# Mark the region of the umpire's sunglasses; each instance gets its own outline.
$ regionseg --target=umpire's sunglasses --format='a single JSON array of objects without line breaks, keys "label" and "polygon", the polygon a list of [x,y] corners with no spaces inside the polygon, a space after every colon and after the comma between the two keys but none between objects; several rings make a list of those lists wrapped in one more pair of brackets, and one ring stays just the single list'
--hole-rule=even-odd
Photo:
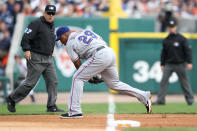
[{"label": "umpire's sunglasses", "polygon": [[55,15],[55,12],[47,12],[48,15]]}]

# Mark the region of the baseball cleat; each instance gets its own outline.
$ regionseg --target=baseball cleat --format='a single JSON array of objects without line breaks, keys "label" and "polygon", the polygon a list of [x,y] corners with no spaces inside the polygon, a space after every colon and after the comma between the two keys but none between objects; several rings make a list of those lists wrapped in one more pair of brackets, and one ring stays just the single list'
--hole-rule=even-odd
[{"label": "baseball cleat", "polygon": [[15,103],[10,97],[9,95],[6,99],[7,103],[7,109],[11,112],[16,112],[15,105]]},{"label": "baseball cleat", "polygon": [[147,110],[147,113],[150,114],[152,113],[152,101],[151,100],[152,96],[150,92],[149,93],[149,97],[147,101],[147,104],[145,106]]},{"label": "baseball cleat", "polygon": [[69,116],[69,114],[68,113],[60,115],[60,118],[65,119],[74,119],[75,117],[75,119],[79,118],[83,118],[83,115],[81,114],[77,114]]}]

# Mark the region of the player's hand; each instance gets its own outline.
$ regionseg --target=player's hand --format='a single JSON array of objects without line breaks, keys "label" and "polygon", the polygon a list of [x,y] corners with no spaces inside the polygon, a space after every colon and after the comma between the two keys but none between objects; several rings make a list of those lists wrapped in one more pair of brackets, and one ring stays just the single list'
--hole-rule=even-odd
[{"label": "player's hand", "polygon": [[95,76],[91,78],[88,82],[94,84],[98,84],[103,82],[105,81],[101,80],[103,79],[97,76]]},{"label": "player's hand", "polygon": [[161,69],[163,72],[165,67],[163,65],[162,64]]},{"label": "player's hand", "polygon": [[31,60],[31,52],[29,51],[25,51],[24,54],[24,58],[25,56],[26,60]]},{"label": "player's hand", "polygon": [[192,70],[192,64],[187,64],[187,68],[188,70]]}]

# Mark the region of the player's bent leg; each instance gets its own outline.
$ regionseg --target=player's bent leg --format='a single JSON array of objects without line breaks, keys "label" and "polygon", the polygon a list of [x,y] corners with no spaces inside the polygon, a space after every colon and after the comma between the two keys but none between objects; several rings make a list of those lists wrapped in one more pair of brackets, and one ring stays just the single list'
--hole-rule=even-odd
[{"label": "player's bent leg", "polygon": [[109,68],[102,72],[102,76],[105,82],[108,87],[109,88],[117,91],[123,94],[126,94],[127,95],[136,97],[140,102],[144,104],[147,110],[147,113],[151,113],[152,112],[152,108],[151,93],[148,91],[143,91],[136,88],[134,88],[127,84],[120,81],[119,80],[118,74],[116,68],[114,67],[110,67],[112,68]]}]

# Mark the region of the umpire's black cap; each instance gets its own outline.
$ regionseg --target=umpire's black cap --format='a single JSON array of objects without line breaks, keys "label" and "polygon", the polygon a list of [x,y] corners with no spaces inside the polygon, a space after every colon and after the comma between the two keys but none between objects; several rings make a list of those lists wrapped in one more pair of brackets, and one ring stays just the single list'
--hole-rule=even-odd
[{"label": "umpire's black cap", "polygon": [[53,5],[46,5],[45,10],[46,13],[56,13],[56,7]]},{"label": "umpire's black cap", "polygon": [[175,18],[171,18],[170,20],[169,18],[168,25],[169,27],[173,27],[177,25],[177,20]]}]

